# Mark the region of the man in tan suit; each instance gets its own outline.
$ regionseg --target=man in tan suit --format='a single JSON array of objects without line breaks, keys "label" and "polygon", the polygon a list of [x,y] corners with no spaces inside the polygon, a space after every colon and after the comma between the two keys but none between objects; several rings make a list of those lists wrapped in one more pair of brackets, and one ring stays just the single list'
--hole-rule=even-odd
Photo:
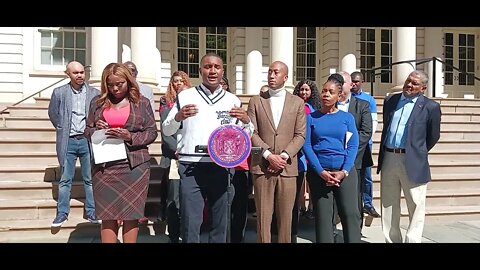
[{"label": "man in tan suit", "polygon": [[252,138],[252,144],[262,149],[261,155],[253,155],[251,170],[253,175],[254,195],[257,212],[257,241],[263,243],[271,243],[271,225],[274,206],[276,214],[278,230],[278,243],[291,243],[291,228],[292,210],[295,202],[296,184],[296,176],[298,175],[297,154],[305,142],[306,120],[303,100],[287,92],[284,85],[288,77],[288,68],[284,62],[276,61],[269,66],[268,75],[268,82],[269,90],[251,98],[248,107],[248,114],[255,128]]}]

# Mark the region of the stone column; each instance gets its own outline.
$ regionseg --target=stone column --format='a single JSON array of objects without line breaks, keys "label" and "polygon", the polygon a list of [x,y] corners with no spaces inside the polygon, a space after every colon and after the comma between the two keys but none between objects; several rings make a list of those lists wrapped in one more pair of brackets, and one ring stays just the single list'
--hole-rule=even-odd
[{"label": "stone column", "polygon": [[157,84],[156,79],[156,67],[158,63],[153,60],[157,58],[155,53],[156,47],[156,27],[131,27],[131,61],[135,63],[137,67],[138,71],[137,80],[152,87],[156,87]]},{"label": "stone column", "polygon": [[[392,41],[392,61],[396,62],[408,60],[416,60],[416,27],[394,27],[392,33],[393,34]],[[394,90],[398,90],[402,89],[404,83],[409,74],[415,69],[415,63],[404,63],[392,67],[392,74]]]},{"label": "stone column", "polygon": [[286,89],[292,93],[294,88],[293,81],[293,52],[294,36],[293,27],[271,27],[271,45],[270,43],[271,50],[271,62],[277,61],[281,61],[285,63],[288,67],[288,78],[285,84]]},{"label": "stone column", "polygon": [[[435,57],[442,61],[441,57],[443,54],[443,46],[442,42],[439,42],[443,37],[442,27],[425,27],[425,46],[424,44],[425,52],[425,58],[430,58]],[[444,74],[442,70],[443,63],[436,61],[434,71],[433,62],[429,62],[425,69],[429,77],[429,82],[427,90],[425,94],[426,96],[431,97],[433,96],[433,81],[435,76],[435,97],[447,97],[448,93],[444,93]]]},{"label": "stone column", "polygon": [[339,71],[345,71],[350,74],[356,70],[356,58],[354,54],[356,50],[356,27],[339,27],[339,59],[341,59],[340,68],[339,66]]},{"label": "stone column", "polygon": [[254,94],[254,95],[258,94],[262,85],[262,56],[260,52],[255,49],[248,54],[247,59],[247,71],[246,78],[247,76],[246,85],[246,94]]},{"label": "stone column", "polygon": [[89,81],[93,86],[98,86],[100,81],[103,70],[105,66],[113,62],[118,62],[118,27],[92,27],[92,39],[91,58],[92,60],[91,77]]},{"label": "stone column", "polygon": [[349,73],[350,74],[355,71],[357,70],[356,67],[356,58],[354,54],[348,54],[344,56],[341,61],[340,71],[345,71]]},{"label": "stone column", "polygon": [[262,31],[263,31],[261,27],[246,27],[245,40],[245,55],[247,56],[246,63],[246,80],[244,94],[258,94],[259,90],[262,85],[262,81],[266,79],[262,72],[262,68],[263,64],[261,50],[262,52]]}]

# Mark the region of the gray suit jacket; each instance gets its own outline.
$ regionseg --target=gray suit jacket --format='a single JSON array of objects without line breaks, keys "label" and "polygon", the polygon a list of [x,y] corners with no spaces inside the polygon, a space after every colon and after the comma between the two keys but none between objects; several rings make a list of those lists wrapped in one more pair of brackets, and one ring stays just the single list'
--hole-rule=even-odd
[{"label": "gray suit jacket", "polygon": [[357,154],[355,161],[355,168],[359,169],[372,166],[373,164],[371,150],[368,143],[371,137],[372,133],[372,119],[371,114],[370,107],[368,102],[364,100],[358,99],[351,95],[350,102],[348,112],[350,112],[354,117],[356,125],[359,135],[359,146]]},{"label": "gray suit jacket", "polygon": [[[284,106],[279,124],[277,128],[275,128],[268,92],[262,92],[260,95],[254,96],[250,99],[248,107],[248,114],[255,128],[252,138],[252,145],[262,147],[262,155],[267,149],[274,154],[281,154],[284,150],[291,158],[287,161],[287,165],[281,173],[282,176],[292,177],[298,175],[298,165],[297,154],[301,149],[305,141],[306,125],[306,118],[304,106],[304,101],[298,97],[288,92],[286,94]],[[251,170],[253,174],[265,174],[267,171],[268,163],[263,157],[256,155],[252,155],[252,159]]]},{"label": "gray suit jacket", "polygon": [[[431,176],[428,158],[428,151],[432,149],[438,141],[440,137],[441,111],[440,104],[422,95],[420,95],[407,122],[408,128],[408,132],[406,142],[405,165],[409,179],[414,183],[426,183],[431,180]],[[385,151],[384,147],[388,130],[396,108],[402,94],[400,93],[385,98],[383,109],[383,126],[378,161],[377,173],[380,172]]]},{"label": "gray suit jacket", "polygon": [[[49,105],[48,112],[49,118],[56,130],[56,147],[57,157],[60,165],[63,166],[66,155],[68,142],[72,120],[72,90],[69,82],[65,85],[55,88],[53,91]],[[86,94],[85,109],[86,117],[88,117],[90,101],[96,96],[100,94],[99,90],[90,86],[86,83],[85,83],[87,91]]]}]

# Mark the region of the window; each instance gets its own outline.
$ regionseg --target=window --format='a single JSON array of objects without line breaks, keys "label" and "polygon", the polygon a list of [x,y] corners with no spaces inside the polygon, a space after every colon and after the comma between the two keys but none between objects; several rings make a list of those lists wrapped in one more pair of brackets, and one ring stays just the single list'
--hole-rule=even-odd
[{"label": "window", "polygon": [[[364,82],[371,82],[371,74],[366,72],[375,66],[375,29],[362,28],[360,31],[360,70],[364,75]],[[373,76],[373,82],[375,79]]]},{"label": "window", "polygon": [[380,70],[381,72],[381,82],[384,83],[391,83],[392,81],[392,67],[388,65],[392,64],[392,31],[390,30],[386,30],[382,29],[381,32],[381,44],[380,42],[381,50],[380,56],[381,58],[381,66],[389,66]]},{"label": "window", "polygon": [[222,58],[223,62],[224,74],[227,74],[227,31],[226,27],[206,27],[206,53],[216,53]]},{"label": "window", "polygon": [[[385,68],[375,71],[376,75],[380,75],[380,83],[392,83],[392,69],[390,65],[392,62],[392,29],[361,28],[360,31],[360,69],[364,76],[365,82],[371,82],[373,77],[373,82],[375,82],[375,76],[371,77],[370,69],[377,67],[385,66]],[[379,57],[375,56],[379,55]]]},{"label": "window", "polygon": [[[474,85],[475,67],[475,34],[457,33],[444,33],[444,56],[445,62],[450,65],[444,65],[444,79],[445,85]],[[459,68],[462,72],[454,71],[453,66]]]},{"label": "window", "polygon": [[39,30],[41,38],[40,39],[40,64],[50,66],[64,66],[73,60],[78,61],[85,65],[86,59],[86,32],[85,27],[50,27],[46,28],[40,28]]},{"label": "window", "polygon": [[227,27],[208,27],[204,28],[198,27],[177,27],[177,37],[178,69],[187,72],[190,78],[199,78],[199,68],[201,56],[207,53],[216,53],[222,58],[224,66],[224,74],[227,74],[227,65],[228,67],[227,56],[228,47],[227,44]]},{"label": "window", "polygon": [[296,40],[296,81],[305,80],[310,80],[315,81],[316,77],[316,27],[297,27]]},{"label": "window", "polygon": [[459,68],[467,73],[459,73],[459,85],[474,85],[474,80],[475,72],[474,68],[475,64],[475,36],[472,34],[459,34]]},{"label": "window", "polygon": [[444,38],[444,56],[445,62],[450,65],[444,65],[444,71],[445,77],[444,79],[445,85],[453,85],[453,37],[453,33],[445,33]]}]

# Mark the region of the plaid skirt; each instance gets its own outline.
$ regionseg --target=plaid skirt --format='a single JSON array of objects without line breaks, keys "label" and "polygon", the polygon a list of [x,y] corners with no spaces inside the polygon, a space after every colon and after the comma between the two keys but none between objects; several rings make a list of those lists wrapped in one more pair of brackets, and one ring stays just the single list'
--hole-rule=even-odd
[{"label": "plaid skirt", "polygon": [[115,162],[107,163],[105,167],[100,165],[95,165],[93,170],[92,177],[93,192],[95,203],[95,210],[98,219],[105,220],[134,220],[142,218],[144,215],[145,205],[147,197],[150,174],[150,163],[146,162],[139,165],[134,168],[130,168],[128,161]]}]

